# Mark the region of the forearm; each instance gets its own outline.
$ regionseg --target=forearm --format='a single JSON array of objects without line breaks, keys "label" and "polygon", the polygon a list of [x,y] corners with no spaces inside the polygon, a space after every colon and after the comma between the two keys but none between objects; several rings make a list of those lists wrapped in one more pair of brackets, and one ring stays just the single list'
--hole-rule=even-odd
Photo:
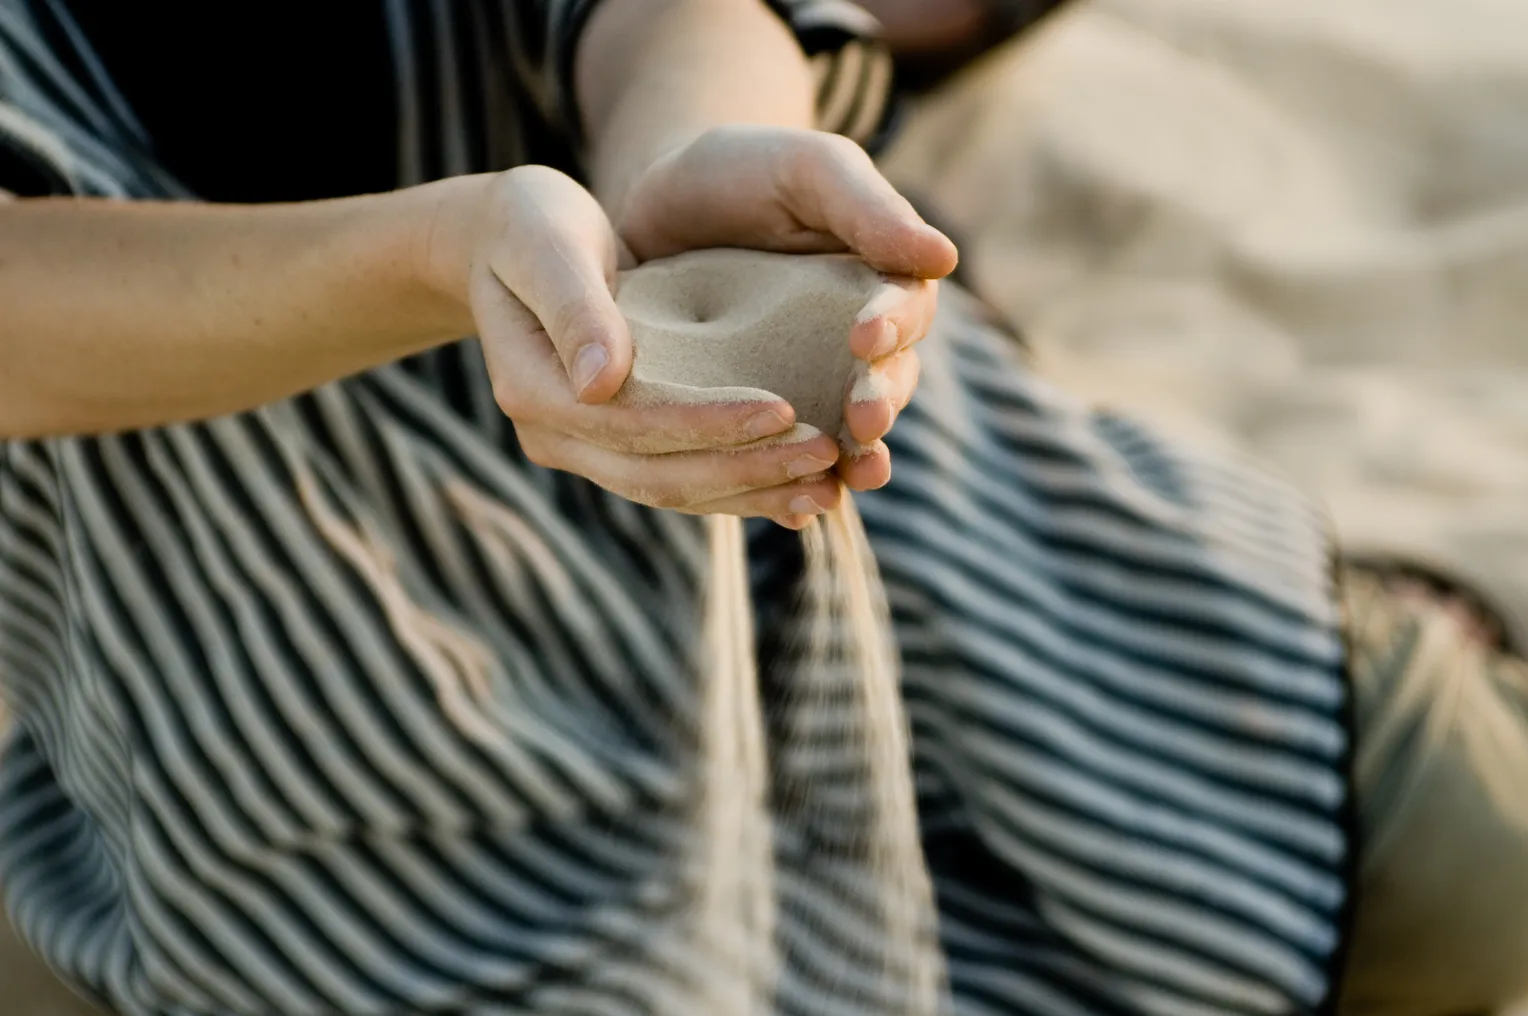
[{"label": "forearm", "polygon": [[64,199],[0,202],[0,438],[103,432],[219,415],[274,401],[472,331],[461,301],[441,289],[427,271],[430,231],[442,193],[438,186],[385,195],[283,206],[225,206]]},{"label": "forearm", "polygon": [[787,27],[758,0],[606,0],[589,25],[577,57],[577,88],[590,143],[590,156],[594,190],[608,209],[617,209],[629,185],[660,156],[713,127],[730,124],[812,127],[814,87],[808,62]]}]

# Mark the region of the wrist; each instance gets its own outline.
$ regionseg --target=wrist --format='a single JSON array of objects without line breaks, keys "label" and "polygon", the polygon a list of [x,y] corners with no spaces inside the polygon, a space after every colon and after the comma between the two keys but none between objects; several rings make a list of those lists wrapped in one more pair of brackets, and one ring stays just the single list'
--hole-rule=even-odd
[{"label": "wrist", "polygon": [[482,217],[489,206],[488,191],[495,174],[478,174],[449,178],[405,189],[387,196],[393,203],[397,245],[394,261],[400,289],[425,327],[447,338],[457,338],[472,334],[475,327],[467,294],[475,250],[483,227]]},{"label": "wrist", "polygon": [[634,202],[649,199],[652,186],[703,132],[692,132],[676,137],[669,143],[651,148],[640,157],[633,157],[629,152],[621,167],[608,167],[606,172],[596,177],[593,193],[606,212],[618,236],[625,240]]},{"label": "wrist", "polygon": [[676,131],[648,141],[640,146],[620,145],[593,146],[591,191],[617,227],[624,217],[632,194],[642,180],[663,164],[673,159],[705,132],[698,129]]},{"label": "wrist", "polygon": [[576,65],[579,102],[586,132],[593,192],[613,218],[624,210],[625,195],[658,163],[689,145],[711,128],[745,124],[808,128],[814,126],[815,83],[808,61],[786,24],[758,0],[605,0],[592,15],[580,45]]}]

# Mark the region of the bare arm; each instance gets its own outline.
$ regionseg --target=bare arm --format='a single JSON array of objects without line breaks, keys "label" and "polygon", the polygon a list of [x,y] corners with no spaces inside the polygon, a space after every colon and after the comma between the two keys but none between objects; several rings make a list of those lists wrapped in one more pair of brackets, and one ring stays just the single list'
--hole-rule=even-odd
[{"label": "bare arm", "polygon": [[786,26],[758,0],[606,0],[592,18],[577,54],[576,86],[590,142],[594,190],[608,209],[618,210],[631,184],[659,157],[691,141],[709,128],[730,124],[811,128],[814,116],[814,87],[807,61]]},{"label": "bare arm", "polygon": [[285,206],[252,207],[73,199],[0,201],[0,438],[94,432],[140,427],[237,411],[292,394],[472,331],[464,301],[441,290],[422,270],[437,206],[450,190],[472,185],[474,177],[385,195]]}]

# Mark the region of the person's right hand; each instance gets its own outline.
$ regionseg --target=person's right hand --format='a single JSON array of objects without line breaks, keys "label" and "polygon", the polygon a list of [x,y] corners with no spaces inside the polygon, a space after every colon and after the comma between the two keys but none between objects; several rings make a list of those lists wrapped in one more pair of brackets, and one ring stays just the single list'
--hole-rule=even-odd
[{"label": "person's right hand", "polygon": [[581,475],[612,492],[644,504],[690,512],[792,519],[833,509],[841,496],[840,482],[830,473],[841,451],[832,436],[820,435],[792,442],[794,411],[783,401],[642,407],[608,404],[630,371],[632,347],[629,331],[613,297],[614,273],[631,262],[597,200],[568,176],[544,167],[528,166],[498,174],[451,181],[436,217],[426,256],[438,285],[469,303],[499,405],[510,418],[526,456],[536,464]]}]

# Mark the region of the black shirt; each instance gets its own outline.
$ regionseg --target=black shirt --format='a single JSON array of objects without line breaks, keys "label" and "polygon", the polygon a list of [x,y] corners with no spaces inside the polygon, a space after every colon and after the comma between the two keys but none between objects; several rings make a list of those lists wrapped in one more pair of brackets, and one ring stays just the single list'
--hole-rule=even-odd
[{"label": "black shirt", "polygon": [[162,165],[200,196],[214,201],[255,202],[313,199],[387,190],[397,184],[397,101],[384,8],[374,0],[265,0],[257,4],[216,3],[205,0],[67,0],[68,6],[107,71],[152,139],[154,153]]}]

